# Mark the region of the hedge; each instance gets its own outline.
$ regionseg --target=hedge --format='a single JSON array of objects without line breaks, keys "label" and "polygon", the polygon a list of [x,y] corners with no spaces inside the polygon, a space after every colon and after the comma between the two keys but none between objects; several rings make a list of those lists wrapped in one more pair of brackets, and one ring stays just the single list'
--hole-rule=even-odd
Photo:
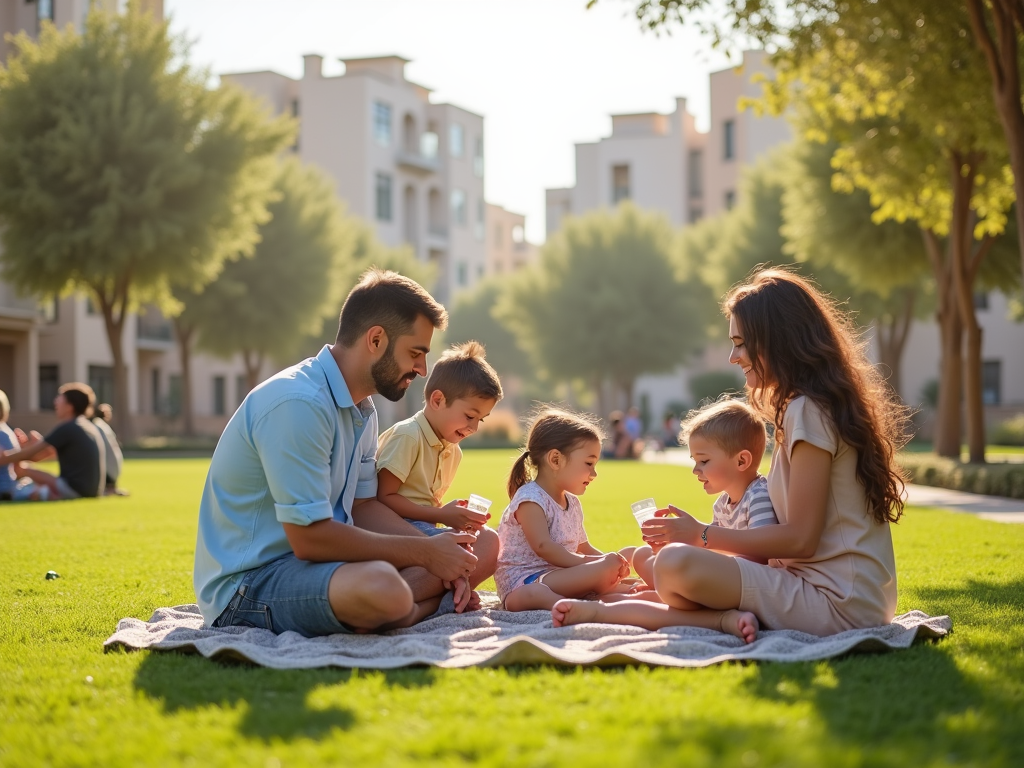
[{"label": "hedge", "polygon": [[913,483],[974,493],[1020,499],[1024,499],[1024,463],[999,463],[977,464],[965,463],[931,454],[916,454],[906,453],[900,455],[899,461]]}]

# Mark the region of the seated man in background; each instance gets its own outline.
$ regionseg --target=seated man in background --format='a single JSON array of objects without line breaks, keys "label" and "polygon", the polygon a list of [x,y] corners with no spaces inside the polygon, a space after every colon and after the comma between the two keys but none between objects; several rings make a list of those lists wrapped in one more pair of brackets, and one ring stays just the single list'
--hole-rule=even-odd
[{"label": "seated man in background", "polygon": [[43,470],[21,467],[16,470],[18,475],[30,478],[36,485],[48,487],[50,499],[70,499],[82,497],[94,497],[103,495],[105,486],[105,449],[97,429],[88,418],[95,402],[93,390],[87,384],[75,382],[63,385],[54,401],[54,408],[60,423],[44,437],[35,433],[18,449],[0,454],[0,468],[21,462],[41,460],[52,457],[55,450],[61,473],[56,477]]},{"label": "seated man in background", "polygon": [[126,491],[116,486],[123,467],[123,456],[118,438],[110,425],[112,418],[112,407],[106,403],[102,403],[95,407],[96,413],[91,419],[102,439],[105,451],[106,486],[105,495],[117,495],[124,496],[129,495]]}]

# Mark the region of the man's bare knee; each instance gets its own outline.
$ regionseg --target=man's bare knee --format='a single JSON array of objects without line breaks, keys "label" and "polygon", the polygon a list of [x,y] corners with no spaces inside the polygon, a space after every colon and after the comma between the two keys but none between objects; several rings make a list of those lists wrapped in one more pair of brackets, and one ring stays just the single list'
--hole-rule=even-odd
[{"label": "man's bare knee", "polygon": [[394,566],[383,561],[368,561],[370,562],[348,564],[337,569],[331,579],[329,587],[329,596],[332,608],[340,621],[361,628],[373,628],[402,619],[414,609],[413,592]]}]

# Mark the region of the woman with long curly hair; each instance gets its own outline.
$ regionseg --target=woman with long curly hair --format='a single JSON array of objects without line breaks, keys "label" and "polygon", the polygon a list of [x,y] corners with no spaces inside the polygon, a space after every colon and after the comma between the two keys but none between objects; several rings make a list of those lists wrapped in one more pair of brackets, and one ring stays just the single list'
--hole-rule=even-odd
[{"label": "woman with long curly hair", "polygon": [[565,599],[551,609],[556,626],[593,621],[636,625],[652,629],[681,624],[724,630],[752,643],[759,628],[799,630],[818,635],[886,624],[893,619],[897,597],[896,570],[890,528],[902,516],[904,479],[893,459],[904,437],[907,416],[868,359],[846,315],[810,282],[784,269],[765,269],[727,294],[723,308],[730,322],[731,362],[742,368],[750,402],[775,428],[775,446],[768,478],[769,493],[780,524],[740,531],[707,525],[675,507],[659,510],[657,518],[644,524],[644,540],[655,550],[654,585],[663,603],[627,601],[606,605]]}]

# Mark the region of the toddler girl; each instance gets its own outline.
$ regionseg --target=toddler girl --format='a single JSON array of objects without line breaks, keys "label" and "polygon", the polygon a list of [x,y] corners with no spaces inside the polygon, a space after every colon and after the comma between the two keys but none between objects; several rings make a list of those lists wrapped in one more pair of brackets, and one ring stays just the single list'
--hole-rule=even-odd
[{"label": "toddler girl", "polygon": [[[602,434],[597,426],[585,416],[548,408],[536,418],[529,430],[525,450],[513,466],[507,484],[511,500],[500,521],[498,534],[501,545],[495,579],[499,596],[508,610],[551,609],[560,598],[618,594],[615,589],[630,572],[629,556],[632,549],[605,554],[589,544],[583,524],[583,513],[579,498],[597,475],[595,467],[601,455]],[[530,479],[528,465],[537,473],[535,479]]]}]

